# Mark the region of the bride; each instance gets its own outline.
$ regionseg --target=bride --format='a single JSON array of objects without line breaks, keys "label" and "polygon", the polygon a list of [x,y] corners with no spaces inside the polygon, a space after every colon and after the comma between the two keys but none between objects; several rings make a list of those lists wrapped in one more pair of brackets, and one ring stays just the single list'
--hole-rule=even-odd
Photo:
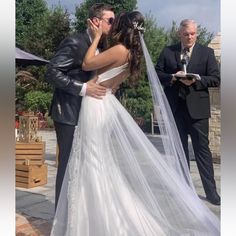
[{"label": "bride", "polygon": [[[111,31],[112,44],[110,48],[95,56],[95,52],[102,33],[101,24],[98,28],[90,22],[90,27],[94,35],[93,41],[84,59],[83,70],[97,70],[98,78],[97,83],[107,87],[107,92],[103,99],[97,99],[87,96],[83,98],[78,125],[75,131],[73,145],[62,187],[52,229],[51,236],[153,236],[169,235],[173,236],[194,235],[220,236],[219,221],[216,217],[204,204],[198,197],[194,189],[185,159],[184,154],[169,107],[156,74],[141,34],[144,29],[144,19],[140,12],[135,11],[121,14],[115,19]],[[164,121],[163,127],[161,127],[163,148],[160,152],[154,147],[129,114],[112,93],[112,89],[120,85],[128,76],[134,79],[138,79],[143,53],[146,60],[147,70],[153,98],[155,111],[159,113]]]}]

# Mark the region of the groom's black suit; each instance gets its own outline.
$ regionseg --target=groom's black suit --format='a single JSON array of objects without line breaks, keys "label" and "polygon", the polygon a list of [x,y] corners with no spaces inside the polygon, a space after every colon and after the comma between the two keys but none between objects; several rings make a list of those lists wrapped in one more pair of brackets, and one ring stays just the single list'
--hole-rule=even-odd
[{"label": "groom's black suit", "polygon": [[[212,156],[209,147],[208,133],[209,129],[210,103],[208,87],[217,87],[220,83],[220,75],[218,66],[215,57],[213,49],[201,45],[196,43],[193,48],[191,57],[187,67],[187,72],[192,73],[199,74],[201,78],[201,81],[197,81],[190,86],[186,86],[179,81],[171,84],[172,75],[181,70],[182,66],[180,58],[181,50],[181,44],[180,44],[170,46],[163,49],[157,62],[156,66],[156,70],[161,82],[164,87],[165,92],[175,118],[183,146],[188,162],[189,164],[188,139],[188,134],[190,134],[197,164],[205,192],[210,199],[212,195],[216,193],[216,186],[214,178],[214,174],[212,160]],[[179,95],[184,89],[184,97]]]},{"label": "groom's black suit", "polygon": [[54,121],[58,144],[59,148],[58,167],[56,181],[56,191],[55,206],[57,203],[64,175],[66,168],[72,145],[74,130],[78,120],[82,97],[79,95],[82,88],[83,83],[92,78],[93,74],[92,72],[87,72],[82,70],[82,65],[84,57],[91,43],[88,35],[86,32],[76,34],[67,38],[62,41],[54,56],[49,63],[45,77],[47,82],[51,83],[55,88],[49,114]]}]

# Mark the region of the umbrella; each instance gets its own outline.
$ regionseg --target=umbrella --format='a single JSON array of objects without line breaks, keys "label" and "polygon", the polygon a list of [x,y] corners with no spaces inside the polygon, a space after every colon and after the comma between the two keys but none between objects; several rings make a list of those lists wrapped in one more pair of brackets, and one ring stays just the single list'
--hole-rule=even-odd
[{"label": "umbrella", "polygon": [[15,56],[17,66],[18,65],[26,66],[29,65],[44,65],[50,62],[42,58],[32,54],[24,51],[16,47]]}]

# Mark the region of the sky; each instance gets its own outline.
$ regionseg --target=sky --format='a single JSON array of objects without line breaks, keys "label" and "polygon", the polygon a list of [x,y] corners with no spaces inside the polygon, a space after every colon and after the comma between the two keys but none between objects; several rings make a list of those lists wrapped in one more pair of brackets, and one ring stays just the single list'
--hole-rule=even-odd
[{"label": "sky", "polygon": [[[221,30],[220,25],[220,0],[137,0],[138,10],[145,15],[150,14],[155,18],[158,26],[163,27],[167,29],[171,27],[174,20],[178,25],[182,19],[190,18],[194,20],[203,27],[204,27],[210,32],[216,34]],[[49,7],[57,5],[59,3],[64,7],[72,14],[73,14],[75,10],[75,6],[83,2],[82,0],[47,0]]]}]

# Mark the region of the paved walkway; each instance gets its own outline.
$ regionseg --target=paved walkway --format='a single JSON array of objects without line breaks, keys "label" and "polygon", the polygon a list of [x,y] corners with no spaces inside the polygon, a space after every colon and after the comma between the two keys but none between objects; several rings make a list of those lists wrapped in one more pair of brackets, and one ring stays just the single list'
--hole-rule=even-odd
[{"label": "paved walkway", "polygon": [[[16,236],[49,236],[52,222],[53,218],[54,208],[54,189],[55,185],[56,165],[55,159],[56,147],[56,137],[54,131],[39,131],[39,135],[43,136],[42,137],[43,141],[46,141],[46,156],[45,161],[48,166],[48,182],[46,185],[29,189],[20,188],[16,188]],[[220,217],[220,206],[215,206],[209,203],[205,200],[204,193],[201,182],[196,165],[195,161],[191,161],[191,175],[193,179],[197,192],[200,197],[213,212]],[[214,165],[215,173],[215,177],[219,193],[220,193],[220,167],[219,163]],[[155,144],[153,145],[158,145],[158,136],[149,136],[150,140]]]}]

